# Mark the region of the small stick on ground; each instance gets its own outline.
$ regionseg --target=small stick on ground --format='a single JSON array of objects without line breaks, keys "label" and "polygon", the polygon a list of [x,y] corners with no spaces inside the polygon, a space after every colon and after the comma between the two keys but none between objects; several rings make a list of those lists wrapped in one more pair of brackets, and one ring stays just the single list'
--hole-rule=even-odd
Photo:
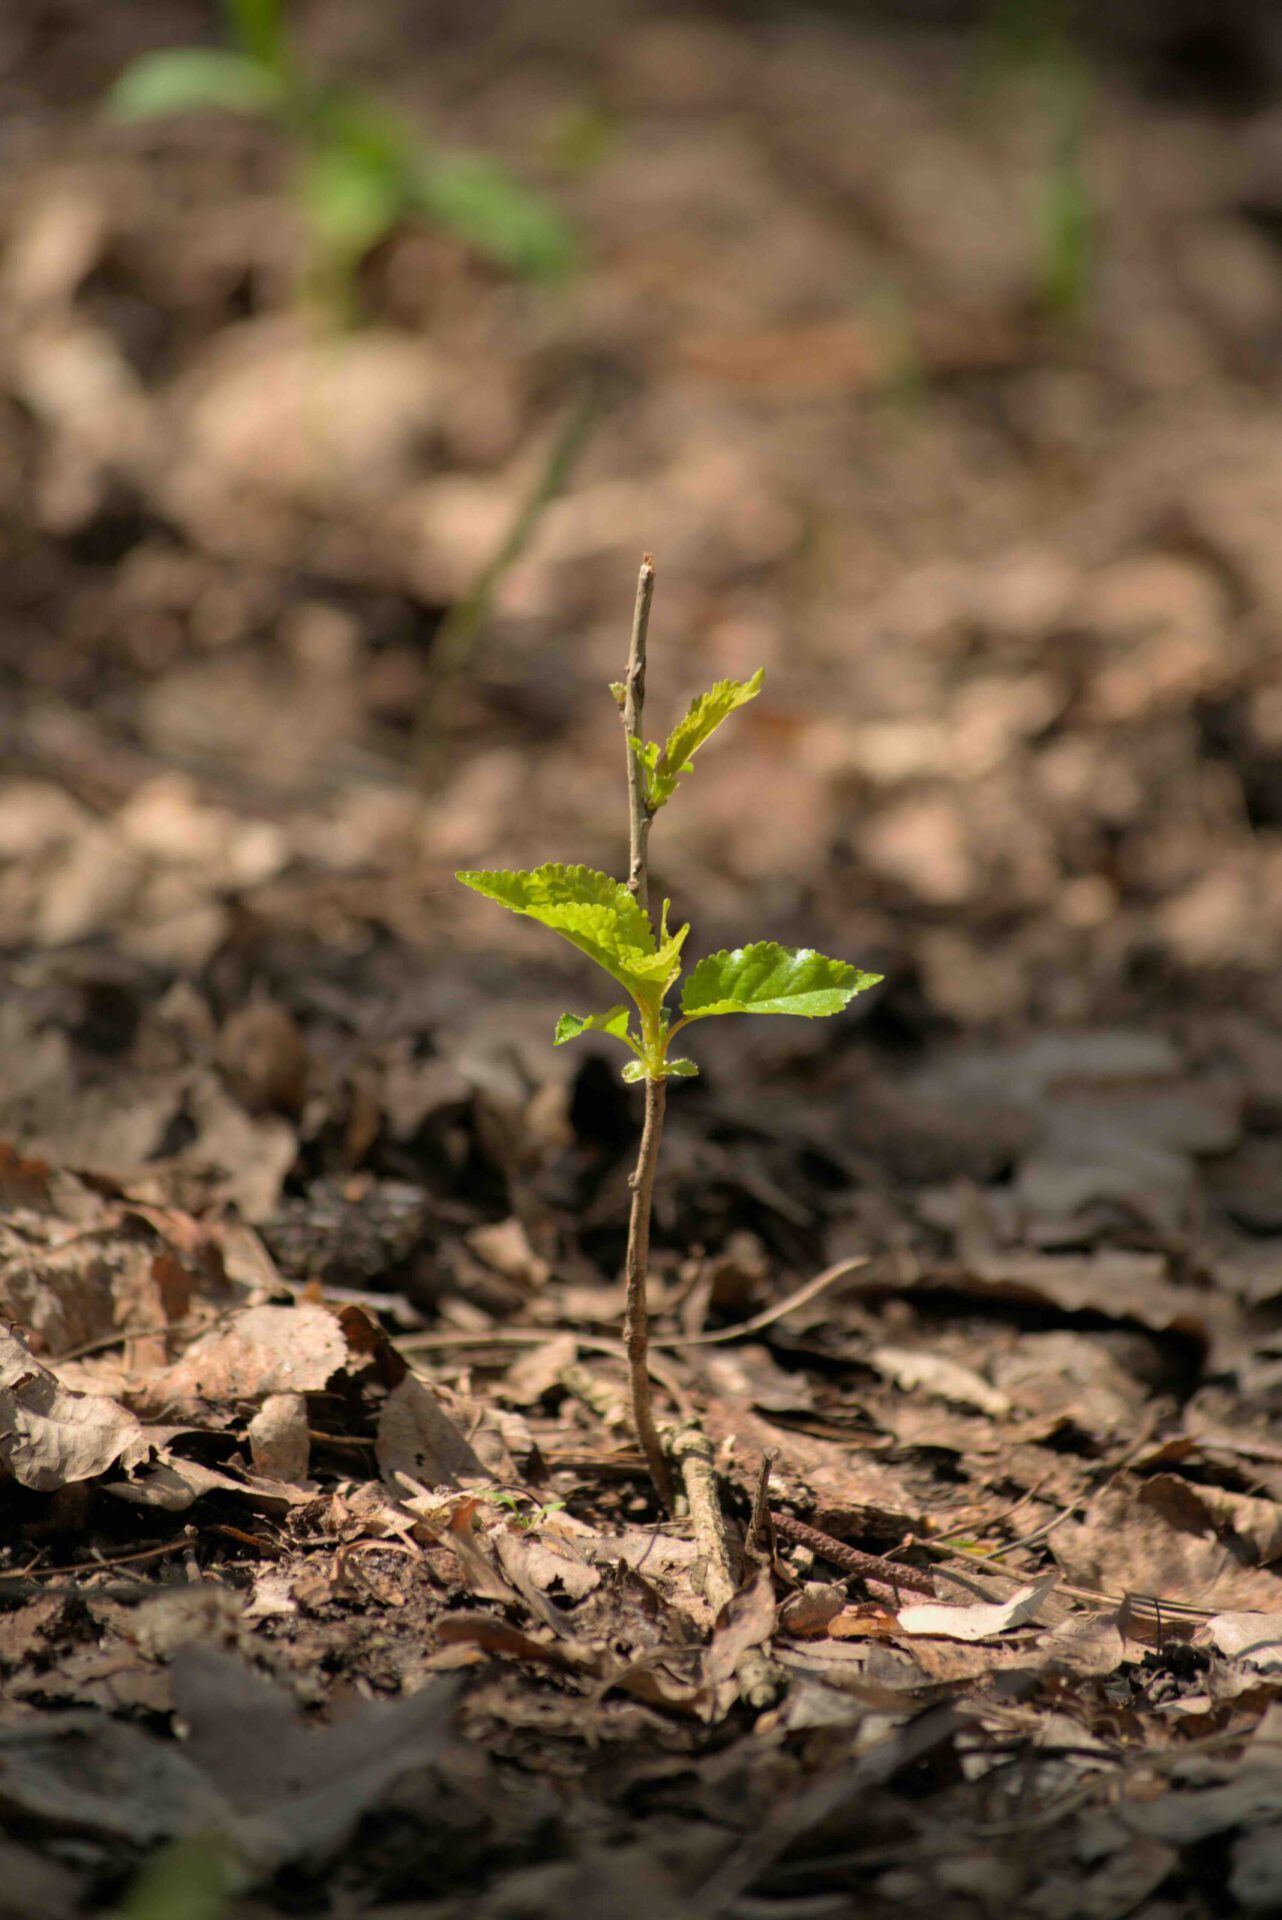
[{"label": "small stick on ground", "polygon": [[[718,1619],[739,1589],[734,1555],[720,1503],[711,1441],[696,1425],[683,1428],[673,1440],[672,1452],[680,1471],[704,1572],[704,1596]],[[743,1650],[735,1664],[735,1676],[741,1699],[758,1712],[773,1704],[782,1688],[778,1670],[759,1646]]]},{"label": "small stick on ground", "polygon": [[676,1435],[672,1450],[680,1471],[694,1533],[704,1567],[704,1595],[716,1616],[733,1597],[738,1585],[718,1495],[711,1441],[697,1426],[687,1426]]},{"label": "small stick on ground", "polygon": [[[672,1477],[652,1411],[648,1354],[648,1309],[646,1295],[652,1198],[666,1102],[666,1081],[647,1077],[645,1084],[645,1117],[637,1166],[630,1178],[632,1196],[626,1260],[626,1304],[623,1341],[627,1352],[634,1425],[657,1491],[669,1512],[673,1504]],[[646,553],[641,563],[621,713],[627,742],[641,737],[645,691],[646,645],[654,579],[653,559]],[[652,815],[646,801],[641,764],[627,744],[630,846],[628,886],[641,909],[648,912],[648,839]]]},{"label": "small stick on ground", "polygon": [[814,1552],[847,1572],[897,1593],[899,1588],[935,1599],[934,1582],[929,1574],[858,1550],[785,1514],[772,1511],[771,1520],[776,1531],[781,1537],[809,1547]]},{"label": "small stick on ground", "polygon": [[763,1456],[750,1522],[745,1542],[745,1550],[749,1558],[757,1564],[767,1568],[772,1566],[774,1559],[775,1538],[768,1503],[770,1476],[779,1456],[778,1450],[770,1448]]}]

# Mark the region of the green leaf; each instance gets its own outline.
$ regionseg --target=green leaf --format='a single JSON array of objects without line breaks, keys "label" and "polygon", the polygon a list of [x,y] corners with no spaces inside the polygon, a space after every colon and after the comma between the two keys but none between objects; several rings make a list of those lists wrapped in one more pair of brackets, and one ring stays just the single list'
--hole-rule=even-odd
[{"label": "green leaf", "polygon": [[561,1045],[587,1032],[599,1031],[621,1040],[635,1051],[639,1051],[628,1033],[630,1010],[626,1005],[618,1005],[604,1013],[583,1017],[566,1012],[558,1020],[553,1045]]},{"label": "green leaf", "polygon": [[758,942],[738,949],[714,953],[699,961],[684,984],[681,1012],[688,1019],[735,1013],[778,1014],[817,1017],[838,1013],[854,995],[878,983],[882,976],[865,973],[842,961],[832,959],[809,949],[792,950],[771,942]]},{"label": "green leaf", "polygon": [[660,750],[657,742],[646,743],[634,735],[628,735],[628,747],[645,771],[647,792],[651,788]]},{"label": "green leaf", "polygon": [[622,1078],[629,1083],[636,1083],[649,1078],[688,1078],[697,1077],[700,1070],[695,1062],[686,1058],[667,1059],[660,1073],[651,1074],[643,1058],[639,1058],[625,1063],[622,1069]]},{"label": "green leaf", "polygon": [[186,112],[214,109],[245,114],[270,114],[280,107],[284,93],[278,76],[262,63],[241,53],[194,47],[180,48],[145,56],[126,68],[107,97],[107,109],[117,120],[136,121]]},{"label": "green leaf", "polygon": [[356,262],[394,228],[405,212],[406,202],[401,183],[376,159],[355,150],[333,145],[310,154],[301,175],[300,195],[314,232],[328,245]]},{"label": "green leaf", "polygon": [[566,938],[617,980],[641,1004],[656,1010],[679,971],[681,947],[689,930],[686,926],[658,947],[649,918],[623,883],[586,867],[549,864],[530,871],[460,871],[455,877],[463,884],[512,911],[531,917]]},{"label": "green leaf", "polygon": [[654,744],[645,752],[658,758],[643,759],[649,775],[647,798],[652,811],[665,804],[676,790],[680,776],[691,770],[692,756],[730,714],[757,696],[763,684],[765,670],[760,669],[747,681],[723,679],[692,702],[685,716],[671,732],[660,754]]},{"label": "green leaf", "polygon": [[422,211],[437,224],[455,233],[483,256],[502,266],[530,276],[553,278],[566,272],[574,262],[576,250],[571,227],[544,198],[521,185],[501,164],[483,155],[454,152],[429,155],[417,172],[416,189]]}]

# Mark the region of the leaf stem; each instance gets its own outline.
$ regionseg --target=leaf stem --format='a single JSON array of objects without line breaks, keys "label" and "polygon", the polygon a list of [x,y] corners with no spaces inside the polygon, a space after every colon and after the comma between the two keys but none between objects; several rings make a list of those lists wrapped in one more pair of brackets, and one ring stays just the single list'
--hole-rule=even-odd
[{"label": "leaf stem", "polygon": [[626,1301],[623,1339],[628,1361],[634,1426],[659,1496],[668,1510],[673,1510],[672,1481],[669,1464],[653,1418],[648,1367],[648,1311],[646,1295],[652,1198],[666,1102],[666,1080],[647,1078],[645,1084],[645,1117],[637,1166],[629,1181],[632,1193],[626,1262]]},{"label": "leaf stem", "polygon": [[630,839],[628,888],[644,911],[648,911],[648,838],[652,815],[645,796],[644,769],[630,742],[641,737],[645,693],[646,651],[649,616],[654,584],[654,566],[650,553],[643,556],[639,574],[622,710],[627,755]]}]

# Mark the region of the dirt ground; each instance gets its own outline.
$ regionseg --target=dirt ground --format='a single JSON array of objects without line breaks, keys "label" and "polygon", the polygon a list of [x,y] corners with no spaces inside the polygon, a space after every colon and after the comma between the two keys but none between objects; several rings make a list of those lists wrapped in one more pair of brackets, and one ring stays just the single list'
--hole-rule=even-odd
[{"label": "dirt ground", "polygon": [[[296,298],[302,239],[276,134],[213,114],[124,129],[99,111],[107,87],[139,52],[216,36],[196,1],[33,0],[0,15],[0,1298],[0,1915],[16,1919],[549,1918],[588,1905],[599,1920],[839,1920],[840,1915],[1197,1920],[1282,1911],[1282,53],[1269,11],[1128,10],[1087,38],[1082,170],[1093,241],[1073,311],[1048,311],[1038,245],[1053,143],[1044,86],[963,9],[309,3],[296,14],[312,67],[360,76],[442,140],[501,157],[573,221],[582,259],[561,282],[515,279],[439,232],[406,227],[364,262],[361,327],[340,334]],[[659,1412],[705,1437],[735,1589],[727,1600],[705,1528],[660,1512],[629,1429],[618,1322],[638,1101],[604,1040],[551,1049],[557,1014],[592,1006],[587,963],[454,885],[455,868],[626,863],[624,755],[614,704],[641,550],[657,558],[648,713],[661,731],[710,680],[766,667],[765,691],[708,750],[653,835],[653,873],[702,952],[760,937],[822,948],[886,976],[836,1021],[731,1021],[699,1036],[700,1080],[672,1090],[651,1260]],[[578,456],[485,605],[476,590],[570,425]],[[766,1462],[774,1544],[749,1525]]]}]

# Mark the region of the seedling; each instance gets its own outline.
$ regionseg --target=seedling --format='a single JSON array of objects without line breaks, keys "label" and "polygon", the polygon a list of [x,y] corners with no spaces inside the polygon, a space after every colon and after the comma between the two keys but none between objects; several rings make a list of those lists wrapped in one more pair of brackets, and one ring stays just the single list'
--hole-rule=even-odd
[{"label": "seedling", "polygon": [[542,1527],[551,1515],[564,1509],[567,1504],[563,1499],[540,1503],[527,1493],[507,1490],[484,1490],[479,1495],[480,1499],[507,1512],[522,1531],[534,1531]]},{"label": "seedling", "polygon": [[456,879],[480,894],[553,930],[593,960],[628,997],[601,1013],[561,1015],[553,1044],[597,1031],[619,1041],[631,1055],[621,1070],[626,1081],[645,1083],[645,1125],[632,1187],[626,1267],[625,1343],[635,1429],[662,1500],[671,1507],[671,1476],[652,1412],[649,1387],[646,1292],[651,1206],[669,1080],[695,1077],[696,1063],[671,1051],[677,1033],[701,1019],[739,1013],[820,1017],[834,1014],[882,978],[809,949],[790,949],[768,940],[710,954],[697,962],[683,981],[677,1018],[665,1002],[680,978],[689,924],[669,930],[670,901],[664,900],[657,931],[649,911],[648,844],[651,823],[692,769],[693,758],[729,716],[760,694],[763,671],[744,681],[724,679],[694,701],[662,746],[642,738],[647,629],[655,575],[649,555],[642,562],[626,679],[612,686],[626,735],[631,858],[627,884],[587,867],[547,864],[530,871],[462,871]]},{"label": "seedling", "polygon": [[1079,321],[1089,304],[1096,275],[1101,219],[1090,176],[1088,141],[1092,99],[1092,73],[1075,40],[1070,0],[993,0],[984,43],[989,78],[1021,77],[1032,84],[1032,104],[1042,156],[1033,180],[1030,207],[1035,252],[1033,266],[1038,306],[1052,320]]},{"label": "seedling", "polygon": [[504,168],[485,156],[434,148],[383,103],[360,89],[307,74],[297,62],[287,34],[284,0],[225,0],[228,47],[175,47],[138,59],[120,76],[109,97],[109,109],[119,118],[136,121],[213,108],[275,122],[296,151],[295,194],[310,236],[312,290],[340,310],[350,307],[354,274],[367,253],[405,220],[423,220],[453,232],[478,253],[504,267],[532,275],[558,273],[569,265],[574,249],[567,224],[541,198],[520,186]]}]

